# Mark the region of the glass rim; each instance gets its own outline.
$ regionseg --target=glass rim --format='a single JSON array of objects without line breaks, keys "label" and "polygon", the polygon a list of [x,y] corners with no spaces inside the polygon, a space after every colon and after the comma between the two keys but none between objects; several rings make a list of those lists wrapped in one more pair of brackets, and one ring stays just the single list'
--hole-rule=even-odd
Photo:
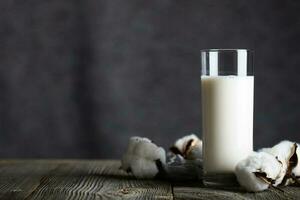
[{"label": "glass rim", "polygon": [[204,52],[236,52],[241,51],[254,52],[250,49],[246,49],[244,48],[238,49],[218,49],[215,48],[211,49],[202,49],[199,51]]}]

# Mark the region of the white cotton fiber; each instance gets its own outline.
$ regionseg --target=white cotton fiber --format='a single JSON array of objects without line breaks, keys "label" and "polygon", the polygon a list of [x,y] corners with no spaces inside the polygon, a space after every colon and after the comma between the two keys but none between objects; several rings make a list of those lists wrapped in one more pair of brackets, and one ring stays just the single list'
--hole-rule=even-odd
[{"label": "white cotton fiber", "polygon": [[135,137],[130,138],[127,150],[122,159],[122,164],[121,168],[127,171],[131,171],[135,177],[140,178],[153,178],[159,171],[157,164],[156,163],[158,159],[164,167],[166,163],[166,154],[163,148],[159,147],[147,138]]},{"label": "white cotton fiber", "polygon": [[170,149],[173,153],[178,154],[179,154],[185,158],[190,160],[197,159],[201,159],[202,157],[202,142],[195,134],[191,134],[178,139]]},{"label": "white cotton fiber", "polygon": [[[271,154],[272,155],[282,163],[282,168],[284,169],[282,173],[285,173],[280,177],[282,178],[276,180],[276,182],[280,182],[283,185],[287,185],[292,184],[296,181],[292,179],[293,174],[295,177],[300,171],[300,167],[299,162],[295,163],[295,167],[291,162],[293,158],[291,157],[294,156],[298,157],[299,153],[299,151],[297,143],[285,140],[286,141],[282,141],[276,145],[271,148],[264,148],[259,151],[264,152]],[[296,154],[296,155],[293,154],[297,153]],[[297,157],[296,160],[298,160]]]},{"label": "white cotton fiber", "polygon": [[273,156],[267,153],[263,152],[254,152],[244,160],[240,161],[236,167],[235,172],[237,179],[241,186],[242,186],[248,191],[256,192],[266,190],[270,185],[274,181],[279,177],[281,173],[282,167],[281,163]]}]

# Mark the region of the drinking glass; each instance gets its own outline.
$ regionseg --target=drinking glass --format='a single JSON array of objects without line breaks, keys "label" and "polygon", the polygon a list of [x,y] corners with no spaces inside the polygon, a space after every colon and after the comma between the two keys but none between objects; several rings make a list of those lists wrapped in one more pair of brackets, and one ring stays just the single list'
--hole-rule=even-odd
[{"label": "drinking glass", "polygon": [[201,77],[202,115],[203,141],[203,183],[207,186],[228,186],[237,184],[234,174],[235,167],[238,162],[248,156],[253,150],[253,125],[254,83],[253,60],[252,51],[245,49],[209,49],[201,51],[201,60],[202,64]]}]

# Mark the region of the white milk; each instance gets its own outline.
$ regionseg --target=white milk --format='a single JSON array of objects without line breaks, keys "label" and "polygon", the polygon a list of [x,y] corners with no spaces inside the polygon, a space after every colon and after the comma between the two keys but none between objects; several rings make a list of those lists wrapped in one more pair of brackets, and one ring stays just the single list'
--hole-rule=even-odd
[{"label": "white milk", "polygon": [[229,173],[233,172],[236,165],[240,160],[248,156],[253,151],[253,104],[254,82],[254,76],[218,76],[212,77],[206,76],[202,76],[201,79],[202,88],[203,134],[204,147],[203,151],[204,163],[204,173]]}]

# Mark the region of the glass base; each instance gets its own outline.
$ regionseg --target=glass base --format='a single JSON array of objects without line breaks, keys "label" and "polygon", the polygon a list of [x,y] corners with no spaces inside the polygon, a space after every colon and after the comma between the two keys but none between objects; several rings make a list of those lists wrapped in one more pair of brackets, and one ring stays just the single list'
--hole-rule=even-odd
[{"label": "glass base", "polygon": [[203,174],[203,182],[204,186],[208,187],[225,189],[226,188],[238,188],[239,186],[239,184],[236,178],[235,174],[231,173],[206,173],[208,174]]}]

